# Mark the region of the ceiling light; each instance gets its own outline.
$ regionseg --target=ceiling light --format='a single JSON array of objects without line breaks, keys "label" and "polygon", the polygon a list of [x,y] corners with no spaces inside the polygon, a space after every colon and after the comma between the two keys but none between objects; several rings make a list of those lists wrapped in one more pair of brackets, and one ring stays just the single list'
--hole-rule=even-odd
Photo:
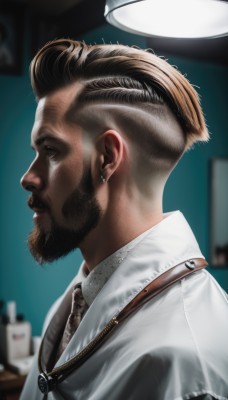
[{"label": "ceiling light", "polygon": [[116,27],[129,32],[146,36],[170,37],[177,38],[200,38],[224,36],[228,35],[228,2],[223,0],[130,0],[106,0],[105,12],[105,16],[108,22]]}]

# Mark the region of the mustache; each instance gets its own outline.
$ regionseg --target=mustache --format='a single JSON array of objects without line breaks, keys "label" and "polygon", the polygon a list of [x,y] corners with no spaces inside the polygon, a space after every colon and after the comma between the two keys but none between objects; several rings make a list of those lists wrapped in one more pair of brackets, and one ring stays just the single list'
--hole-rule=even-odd
[{"label": "mustache", "polygon": [[30,196],[27,202],[28,206],[32,209],[48,209],[48,205],[38,196],[33,194],[33,195]]}]

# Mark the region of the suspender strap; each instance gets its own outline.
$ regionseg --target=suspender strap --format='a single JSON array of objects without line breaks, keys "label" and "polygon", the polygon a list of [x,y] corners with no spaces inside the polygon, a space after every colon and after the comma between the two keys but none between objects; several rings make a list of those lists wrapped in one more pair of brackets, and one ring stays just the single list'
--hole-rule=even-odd
[{"label": "suspender strap", "polygon": [[79,353],[73,358],[59,367],[55,368],[50,372],[46,373],[42,370],[41,361],[42,345],[41,345],[39,357],[39,364],[40,374],[38,377],[38,385],[42,393],[44,393],[46,397],[49,391],[54,390],[57,384],[63,381],[71,372],[77,368],[97,350],[113,329],[132,313],[138,309],[144,304],[169,287],[173,284],[190,275],[206,267],[208,264],[203,258],[196,258],[195,259],[191,259],[179,264],[165,272],[156,278],[137,295],[117,316],[113,317],[101,332]]},{"label": "suspender strap", "polygon": [[154,280],[139,293],[120,313],[117,318],[118,322],[122,321],[125,318],[131,313],[148,301],[170,286],[176,282],[201,269],[206,267],[208,264],[204,259],[200,258],[196,258],[184,262],[184,263],[179,264],[163,273]]}]

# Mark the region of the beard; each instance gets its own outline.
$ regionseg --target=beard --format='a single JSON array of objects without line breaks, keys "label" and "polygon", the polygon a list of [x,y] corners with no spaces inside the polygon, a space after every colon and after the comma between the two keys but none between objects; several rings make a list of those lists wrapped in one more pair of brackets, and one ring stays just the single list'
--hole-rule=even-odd
[{"label": "beard", "polygon": [[[71,224],[72,228],[64,228],[58,225],[49,211],[51,222],[51,229],[46,233],[40,226],[36,226],[30,234],[28,239],[28,243],[30,251],[33,256],[38,263],[42,264],[46,262],[50,263],[68,254],[75,249],[79,247],[80,244],[92,229],[93,229],[98,225],[101,215],[101,209],[94,195],[91,173],[89,169],[85,170],[81,180],[77,188],[72,193],[65,202],[62,208],[62,213],[65,219]],[[36,196],[34,194],[34,202]],[[29,200],[32,202],[33,198]]]}]

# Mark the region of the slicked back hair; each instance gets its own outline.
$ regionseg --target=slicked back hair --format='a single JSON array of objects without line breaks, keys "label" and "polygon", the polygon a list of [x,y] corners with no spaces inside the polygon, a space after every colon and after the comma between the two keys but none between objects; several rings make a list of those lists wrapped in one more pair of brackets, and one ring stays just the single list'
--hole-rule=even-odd
[{"label": "slicked back hair", "polygon": [[83,42],[67,39],[58,39],[46,44],[36,55],[32,61],[30,68],[32,87],[38,99],[43,97],[56,90],[78,81],[83,82],[83,88],[80,94],[80,104],[99,103],[107,103],[138,106],[142,108],[146,104],[162,105],[166,104],[171,110],[182,128],[185,138],[183,147],[180,152],[179,156],[197,141],[207,141],[209,137],[200,103],[198,93],[185,77],[178,70],[163,59],[149,51],[117,44],[88,45]]}]

